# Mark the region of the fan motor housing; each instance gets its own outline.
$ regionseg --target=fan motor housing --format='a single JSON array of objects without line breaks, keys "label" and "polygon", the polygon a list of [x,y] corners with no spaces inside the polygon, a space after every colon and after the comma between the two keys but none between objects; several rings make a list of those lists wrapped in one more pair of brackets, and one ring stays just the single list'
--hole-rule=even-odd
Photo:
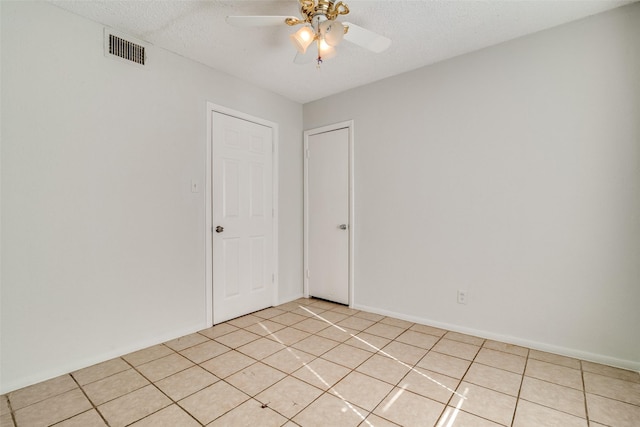
[{"label": "fan motor housing", "polygon": [[333,0],[299,0],[301,8],[300,9],[301,13],[304,18],[304,22],[311,23],[314,17],[318,16],[322,16],[330,20],[335,20],[338,15],[345,15],[349,13],[349,7],[341,1],[336,2]]}]

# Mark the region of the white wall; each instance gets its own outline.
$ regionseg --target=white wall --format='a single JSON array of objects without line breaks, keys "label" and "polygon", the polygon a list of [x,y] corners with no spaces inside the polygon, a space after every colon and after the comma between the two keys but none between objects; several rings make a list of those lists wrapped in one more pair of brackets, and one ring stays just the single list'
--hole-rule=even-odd
[{"label": "white wall", "polygon": [[196,178],[204,189],[207,100],[279,124],[280,266],[279,299],[283,301],[302,295],[302,106],[151,45],[148,68],[142,69],[103,57],[103,27],[45,3],[2,1],[2,184],[1,393],[205,327],[205,193],[190,193],[190,182]]},{"label": "white wall", "polygon": [[[304,105],[305,130],[350,119],[355,119],[355,306],[557,352],[640,370],[640,93],[640,4],[636,4],[463,56]],[[456,304],[457,289],[470,291],[469,305]]]}]

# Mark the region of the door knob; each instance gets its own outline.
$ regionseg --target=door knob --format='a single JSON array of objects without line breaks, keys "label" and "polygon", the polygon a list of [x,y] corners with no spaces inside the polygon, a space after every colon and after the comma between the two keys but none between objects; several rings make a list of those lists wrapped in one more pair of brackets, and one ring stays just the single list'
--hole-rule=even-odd
[{"label": "door knob", "polygon": [[224,231],[224,227],[220,226],[217,226],[215,229],[216,232],[219,233],[223,232]]},{"label": "door knob", "polygon": [[341,224],[339,227],[340,229],[345,230],[347,229],[347,225],[345,224]]}]

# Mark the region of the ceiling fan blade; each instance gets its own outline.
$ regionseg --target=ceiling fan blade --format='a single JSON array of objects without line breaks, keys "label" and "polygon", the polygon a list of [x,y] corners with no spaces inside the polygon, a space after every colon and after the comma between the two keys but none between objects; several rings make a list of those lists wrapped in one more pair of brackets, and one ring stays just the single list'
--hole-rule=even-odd
[{"label": "ceiling fan blade", "polygon": [[307,49],[305,54],[297,53],[294,59],[294,64],[302,65],[310,63],[317,59],[318,54],[317,47],[317,43],[312,43]]},{"label": "ceiling fan blade", "polygon": [[296,19],[295,17],[291,16],[227,16],[226,21],[228,24],[240,27],[259,27],[270,26],[285,25],[285,21],[289,18]]},{"label": "ceiling fan blade", "polygon": [[391,40],[388,38],[354,24],[347,22],[342,23],[349,27],[348,31],[344,36],[344,40],[365,48],[376,53],[379,53],[387,49],[391,44]]}]

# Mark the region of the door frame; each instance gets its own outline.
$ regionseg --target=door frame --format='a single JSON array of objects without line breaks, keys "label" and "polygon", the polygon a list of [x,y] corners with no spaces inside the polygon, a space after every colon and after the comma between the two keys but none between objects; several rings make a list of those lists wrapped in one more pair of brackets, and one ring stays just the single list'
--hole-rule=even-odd
[{"label": "door frame", "polygon": [[309,153],[308,149],[309,137],[315,135],[340,129],[347,128],[349,132],[348,149],[348,167],[349,217],[348,236],[349,236],[348,259],[348,283],[349,307],[354,307],[354,242],[355,226],[354,203],[355,196],[354,179],[354,119],[304,131],[304,229],[303,233],[304,237],[303,249],[304,267],[303,296],[309,298],[309,214],[308,165]]},{"label": "door frame", "polygon": [[213,324],[213,214],[213,121],[212,116],[214,112],[220,113],[268,127],[272,133],[272,192],[273,222],[272,234],[273,248],[272,264],[273,278],[272,282],[273,288],[272,305],[277,305],[278,297],[279,269],[278,252],[278,202],[279,198],[278,191],[278,162],[279,128],[277,123],[260,118],[220,105],[208,101],[206,106],[207,126],[206,149],[205,163],[206,175],[204,190],[205,194],[205,297],[206,325],[210,328]]}]

